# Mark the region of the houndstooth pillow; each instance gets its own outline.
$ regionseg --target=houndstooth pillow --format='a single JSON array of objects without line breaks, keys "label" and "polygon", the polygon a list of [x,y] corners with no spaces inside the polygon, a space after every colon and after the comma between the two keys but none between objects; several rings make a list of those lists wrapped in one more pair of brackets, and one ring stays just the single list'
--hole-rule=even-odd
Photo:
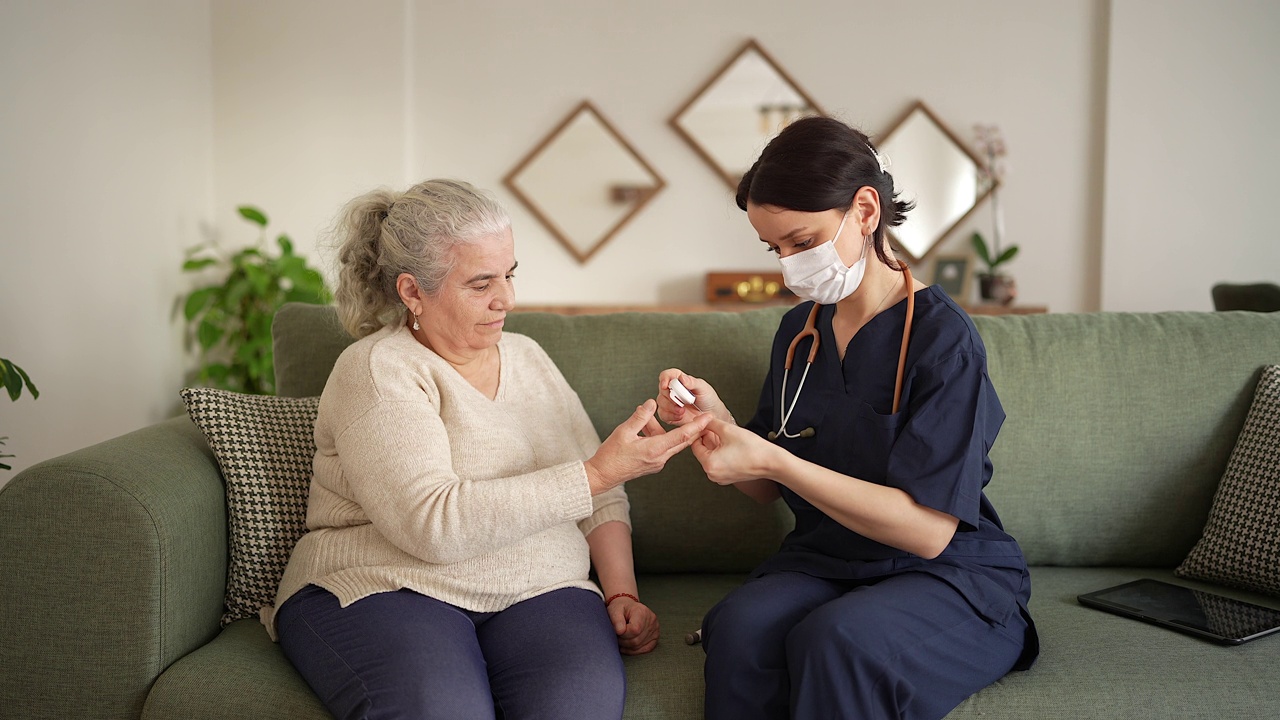
[{"label": "houndstooth pillow", "polygon": [[306,506],[315,451],[314,428],[319,401],[318,397],[294,398],[243,394],[210,388],[186,388],[180,391],[190,417],[205,435],[222,471],[226,484],[229,544],[229,562],[222,627],[242,618],[258,617],[260,608],[274,603],[277,588],[293,547],[305,531]]},{"label": "houndstooth pillow", "polygon": [[1180,577],[1203,580],[1280,596],[1280,364],[1265,367],[1255,393],[1253,402],[1214,499],[1202,537],[1175,572]]}]

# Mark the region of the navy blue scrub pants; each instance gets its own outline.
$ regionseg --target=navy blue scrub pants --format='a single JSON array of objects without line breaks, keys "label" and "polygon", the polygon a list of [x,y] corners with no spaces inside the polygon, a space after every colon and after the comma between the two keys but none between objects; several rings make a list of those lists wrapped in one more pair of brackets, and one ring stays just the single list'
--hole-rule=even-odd
[{"label": "navy blue scrub pants", "polygon": [[952,586],[925,573],[905,573],[870,584],[826,580],[794,572],[778,572],[750,580],[715,606],[703,621],[703,646],[705,651],[706,719],[715,720],[850,718],[940,718],[973,693],[1005,675],[1018,659],[1024,645],[1025,623],[1015,610],[1009,627],[994,625],[982,618]]},{"label": "navy blue scrub pants", "polygon": [[337,720],[398,718],[445,719],[587,719],[621,718],[625,694],[625,678],[616,635],[598,594],[577,588],[551,591],[496,613],[472,613],[408,590],[375,594],[340,609],[336,596],[312,584],[288,599],[277,613],[278,635],[285,654]]}]

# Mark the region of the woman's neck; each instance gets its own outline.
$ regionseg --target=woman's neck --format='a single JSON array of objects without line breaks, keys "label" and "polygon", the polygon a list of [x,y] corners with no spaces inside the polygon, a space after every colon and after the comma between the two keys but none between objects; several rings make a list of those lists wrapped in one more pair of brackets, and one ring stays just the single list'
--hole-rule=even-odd
[{"label": "woman's neck", "polygon": [[867,270],[858,291],[836,304],[836,310],[831,322],[839,357],[843,360],[846,348],[857,332],[879,313],[894,305],[906,296],[905,274],[886,265],[875,257],[868,261]]},{"label": "woman's neck", "polygon": [[422,344],[444,360],[457,371],[459,375],[478,390],[491,399],[495,398],[500,372],[500,355],[497,345],[482,348],[458,347],[447,342],[444,338],[432,336],[425,327],[417,331],[411,331],[414,337]]}]

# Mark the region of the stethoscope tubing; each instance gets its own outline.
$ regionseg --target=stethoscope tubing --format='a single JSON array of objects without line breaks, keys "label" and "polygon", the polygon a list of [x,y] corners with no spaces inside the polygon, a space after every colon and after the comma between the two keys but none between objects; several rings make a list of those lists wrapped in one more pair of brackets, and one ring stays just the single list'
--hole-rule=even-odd
[{"label": "stethoscope tubing", "polygon": [[[820,334],[816,327],[817,318],[822,306],[815,303],[809,314],[802,330],[791,341],[785,358],[783,383],[780,389],[780,405],[779,409],[780,423],[778,430],[769,434],[769,439],[773,440],[779,437],[790,438],[811,437],[816,434],[814,428],[806,428],[798,433],[788,433],[786,426],[795,409],[809,371],[817,355],[820,339]],[[914,313],[914,292],[912,275],[909,268],[903,264],[902,271],[905,277],[907,292],[907,305],[902,340],[896,374],[892,411],[895,415],[899,412],[905,365]],[[813,337],[805,368],[788,409],[785,397],[790,371],[793,365],[796,350],[800,341],[806,337]]]}]

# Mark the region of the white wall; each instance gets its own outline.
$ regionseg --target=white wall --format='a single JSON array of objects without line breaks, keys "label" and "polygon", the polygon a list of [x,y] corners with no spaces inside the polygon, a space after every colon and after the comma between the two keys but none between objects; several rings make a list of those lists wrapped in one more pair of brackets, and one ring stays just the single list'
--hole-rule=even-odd
[{"label": "white wall", "polygon": [[113,0],[101,2],[6,0],[0,3],[0,270],[0,353],[26,369],[42,393],[37,401],[25,394],[16,404],[0,394],[0,436],[7,435],[13,473],[0,471],[0,483],[30,464],[163,419],[177,412],[185,361],[173,302],[182,289],[182,249],[199,241],[212,209],[211,79],[209,6],[206,0]]},{"label": "white wall", "polygon": [[314,263],[320,262],[313,249],[345,201],[380,184],[403,186],[406,149],[405,65],[403,37],[404,0],[215,0],[212,7],[213,109],[218,236],[222,243],[236,248],[256,239],[256,230],[235,212],[236,205],[258,205],[270,218],[269,232],[289,234]]},{"label": "white wall", "polygon": [[1113,0],[1106,142],[1107,153],[1102,308],[1109,310],[1212,310],[1210,287],[1217,282],[1280,282],[1280,237],[1273,214],[1280,191],[1280,136],[1274,121],[1280,114],[1280,4],[1270,0],[1232,0],[1224,2]]},{"label": "white wall", "polygon": [[[667,123],[669,118],[746,39],[754,36],[825,109],[872,132],[881,132],[914,100],[921,97],[966,140],[975,122],[997,123],[1006,131],[1012,169],[1003,192],[1007,238],[1023,248],[1011,270],[1019,277],[1022,301],[1067,311],[1096,308],[1100,232],[1106,3],[1102,0],[1055,3],[985,0],[960,4],[935,0],[903,5],[826,1],[791,4],[784,13],[767,2],[657,0],[624,6],[587,0],[502,1],[492,0],[393,0],[356,4],[302,0],[220,0],[213,5],[218,218],[232,229],[234,203],[257,201],[307,250],[346,198],[378,185],[405,186],[424,177],[457,176],[494,190],[513,212],[520,263],[519,300],[527,304],[687,303],[699,301],[708,269],[774,269],[722,182]],[[589,98],[668,182],[668,186],[585,265],[580,265],[501,184],[502,178],[583,98]],[[982,208],[940,248],[940,252],[966,252],[968,231],[991,228],[990,208]],[[320,251],[318,261],[327,266],[332,254]]]}]

